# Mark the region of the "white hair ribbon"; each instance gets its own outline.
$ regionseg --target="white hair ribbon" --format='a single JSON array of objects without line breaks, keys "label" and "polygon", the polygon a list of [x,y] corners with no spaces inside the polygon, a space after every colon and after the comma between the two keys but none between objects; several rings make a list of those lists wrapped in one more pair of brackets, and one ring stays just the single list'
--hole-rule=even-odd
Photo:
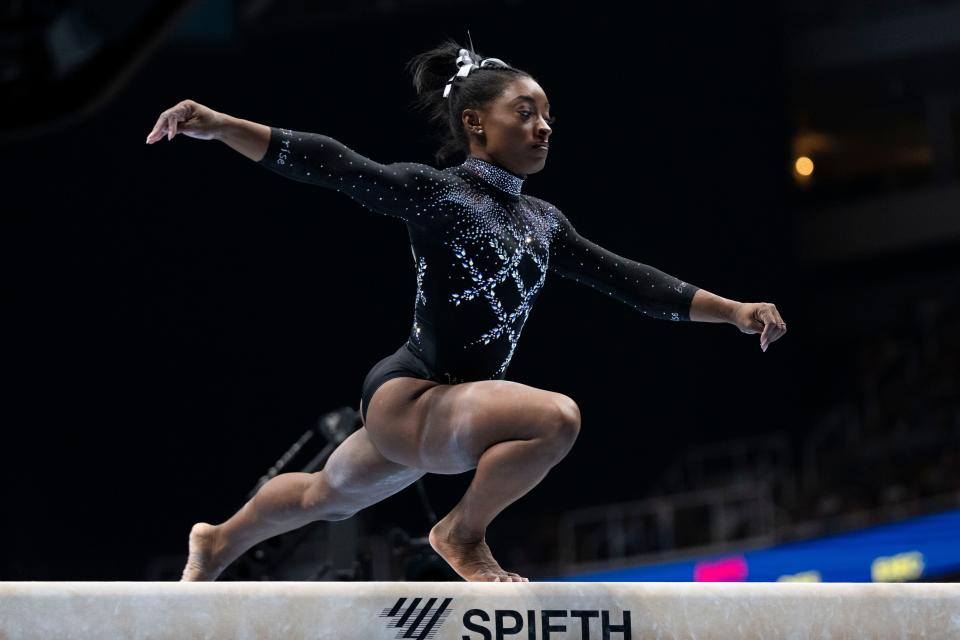
[{"label": "white hair ribbon", "polygon": [[470,53],[467,49],[461,48],[456,63],[459,68],[458,72],[451,77],[445,87],[443,94],[443,99],[448,97],[454,82],[457,77],[466,77],[474,68],[497,67],[508,67],[509,65],[497,58],[485,58],[479,65],[474,63],[474,60]]}]

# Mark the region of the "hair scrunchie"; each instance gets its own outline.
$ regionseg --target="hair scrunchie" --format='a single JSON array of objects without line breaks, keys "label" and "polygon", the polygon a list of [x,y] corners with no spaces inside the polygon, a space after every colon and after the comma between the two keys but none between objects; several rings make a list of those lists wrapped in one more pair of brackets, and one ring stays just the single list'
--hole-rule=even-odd
[{"label": "hair scrunchie", "polygon": [[478,64],[476,64],[469,50],[461,47],[456,63],[459,68],[458,72],[451,77],[445,87],[443,94],[443,98],[447,98],[453,86],[454,80],[458,77],[464,78],[473,70],[478,68],[495,67],[510,67],[505,62],[497,58],[485,58]]}]

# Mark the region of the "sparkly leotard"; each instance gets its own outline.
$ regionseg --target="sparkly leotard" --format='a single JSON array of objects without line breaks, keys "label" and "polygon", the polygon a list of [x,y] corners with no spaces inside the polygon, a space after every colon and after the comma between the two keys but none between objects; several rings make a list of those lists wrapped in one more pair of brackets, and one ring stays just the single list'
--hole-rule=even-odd
[{"label": "sparkly leotard", "polygon": [[471,155],[460,165],[440,170],[425,164],[403,162],[383,165],[361,155],[334,139],[324,135],[272,127],[267,153],[258,163],[286,177],[341,191],[372,211],[405,220],[416,270],[417,285],[413,323],[408,339],[398,352],[379,362],[363,384],[363,412],[377,387],[392,376],[409,375],[451,384],[472,380],[503,379],[533,303],[549,271],[588,285],[618,299],[653,318],[689,321],[689,309],[696,287],[645,264],[620,257],[580,236],[563,213],[546,201],[521,193],[524,177]]}]

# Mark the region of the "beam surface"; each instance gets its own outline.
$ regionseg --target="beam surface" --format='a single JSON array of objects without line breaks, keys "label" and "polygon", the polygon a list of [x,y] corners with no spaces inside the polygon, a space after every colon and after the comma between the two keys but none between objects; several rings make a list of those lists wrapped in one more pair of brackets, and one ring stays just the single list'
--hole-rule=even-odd
[{"label": "beam surface", "polygon": [[650,639],[819,638],[960,638],[960,584],[734,583],[635,583],[297,582],[0,582],[0,639],[35,638],[126,638],[340,639],[521,640],[590,638],[599,640]]}]

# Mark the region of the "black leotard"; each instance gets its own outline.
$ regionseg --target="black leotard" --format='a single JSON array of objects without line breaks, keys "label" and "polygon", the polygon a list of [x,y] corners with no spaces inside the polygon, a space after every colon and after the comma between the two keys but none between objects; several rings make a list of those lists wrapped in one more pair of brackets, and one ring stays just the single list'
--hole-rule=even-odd
[{"label": "black leotard", "polygon": [[549,202],[520,193],[525,177],[471,155],[461,165],[440,170],[424,164],[404,162],[383,165],[363,156],[329,136],[272,127],[269,147],[259,163],[284,176],[343,192],[370,210],[406,221],[416,270],[417,284],[414,319],[407,346],[447,383],[503,378],[530,310],[549,270],[602,291],[653,318],[689,321],[689,309],[696,287],[652,267],[619,256],[581,237],[563,214]]}]

